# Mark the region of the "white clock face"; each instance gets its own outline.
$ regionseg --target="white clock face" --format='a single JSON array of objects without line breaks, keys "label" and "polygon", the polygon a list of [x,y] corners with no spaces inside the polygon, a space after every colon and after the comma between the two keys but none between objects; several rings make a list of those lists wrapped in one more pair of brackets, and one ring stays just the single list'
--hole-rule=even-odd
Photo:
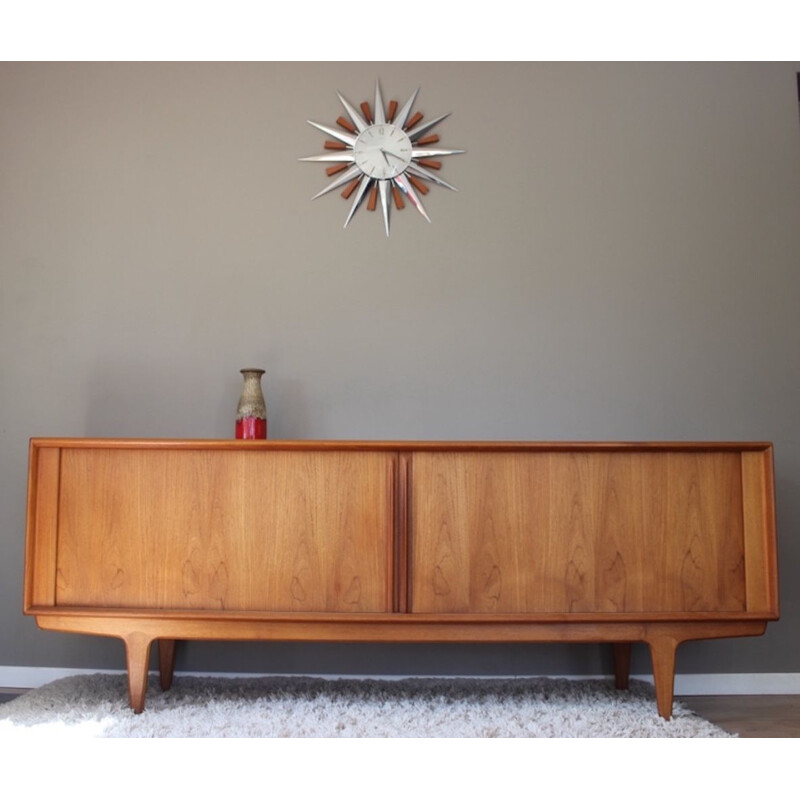
[{"label": "white clock face", "polygon": [[405,171],[412,159],[412,146],[410,138],[400,127],[387,123],[380,123],[369,126],[361,132],[354,144],[355,163],[363,173],[373,179],[386,180],[396,177]]}]

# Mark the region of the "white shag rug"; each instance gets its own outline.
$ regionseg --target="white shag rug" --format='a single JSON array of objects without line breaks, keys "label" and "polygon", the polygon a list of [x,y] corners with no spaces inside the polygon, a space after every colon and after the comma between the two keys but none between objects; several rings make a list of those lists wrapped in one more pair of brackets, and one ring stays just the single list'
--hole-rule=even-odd
[{"label": "white shag rug", "polygon": [[628,691],[617,691],[611,681],[534,678],[420,678],[395,680],[294,677],[231,678],[176,676],[172,689],[163,693],[151,675],[144,712],[137,716],[128,708],[126,676],[100,674],[60,679],[0,705],[0,737],[96,738],[100,737],[197,738],[489,738],[642,738],[735,737],[676,702],[670,722],[658,717],[652,685],[633,680]]}]

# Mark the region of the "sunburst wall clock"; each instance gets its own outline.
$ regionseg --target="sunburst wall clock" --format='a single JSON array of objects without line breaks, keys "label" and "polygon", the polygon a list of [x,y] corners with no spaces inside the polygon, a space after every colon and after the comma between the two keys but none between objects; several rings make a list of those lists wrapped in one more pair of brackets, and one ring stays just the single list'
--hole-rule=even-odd
[{"label": "sunburst wall clock", "polygon": [[337,128],[308,120],[311,125],[332,138],[324,143],[325,154],[301,158],[300,161],[329,163],[325,173],[334,179],[311,199],[315,199],[344,186],[341,195],[346,199],[353,198],[344,225],[345,229],[366,198],[367,210],[374,211],[380,201],[385,232],[389,236],[391,205],[402,211],[406,200],[430,223],[430,218],[419,196],[429,193],[431,183],[457,192],[456,188],[435,174],[443,165],[437,158],[467,152],[463,150],[438,148],[439,136],[430,131],[450,114],[448,113],[424,123],[422,113],[411,111],[420,89],[416,90],[401,108],[394,99],[385,107],[379,82],[376,82],[374,103],[372,109],[367,101],[360,104],[360,111],[337,92],[347,115],[337,118]]}]

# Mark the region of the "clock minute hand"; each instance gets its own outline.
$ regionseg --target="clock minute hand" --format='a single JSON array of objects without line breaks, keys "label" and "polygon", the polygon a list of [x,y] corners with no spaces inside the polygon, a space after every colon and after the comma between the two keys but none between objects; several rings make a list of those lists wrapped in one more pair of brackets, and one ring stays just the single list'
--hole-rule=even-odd
[{"label": "clock minute hand", "polygon": [[381,150],[384,154],[384,156],[389,155],[401,161],[405,162],[406,159],[398,155],[391,151],[385,150],[382,147]]}]

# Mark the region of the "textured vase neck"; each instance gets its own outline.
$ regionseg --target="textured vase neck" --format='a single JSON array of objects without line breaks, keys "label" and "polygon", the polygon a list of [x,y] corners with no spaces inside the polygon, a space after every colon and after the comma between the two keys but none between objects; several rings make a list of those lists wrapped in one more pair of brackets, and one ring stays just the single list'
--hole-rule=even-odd
[{"label": "textured vase neck", "polygon": [[266,418],[266,406],[261,386],[261,378],[265,371],[261,369],[249,368],[240,370],[244,381],[237,411],[237,418],[251,417]]}]

